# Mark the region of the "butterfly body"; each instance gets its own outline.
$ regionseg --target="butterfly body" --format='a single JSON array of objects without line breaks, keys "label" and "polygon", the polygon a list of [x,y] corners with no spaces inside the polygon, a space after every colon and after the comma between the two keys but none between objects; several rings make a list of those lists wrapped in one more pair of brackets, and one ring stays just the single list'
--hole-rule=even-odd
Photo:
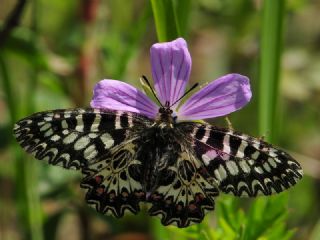
[{"label": "butterfly body", "polygon": [[86,201],[99,212],[121,217],[127,212],[139,213],[141,203],[149,203],[149,214],[153,216],[160,216],[163,225],[175,224],[180,227],[185,227],[202,221],[207,211],[214,209],[214,200],[220,191],[242,197],[247,196],[268,195],[283,191],[296,183],[302,176],[302,171],[298,163],[290,156],[284,152],[258,139],[239,133],[230,130],[193,122],[177,122],[170,111],[159,112],[158,117],[154,120],[135,113],[92,108],[86,109],[56,110],[37,113],[18,122],[13,130],[20,145],[27,151],[40,160],[69,169],[80,169],[84,176],[80,186],[87,189]]}]

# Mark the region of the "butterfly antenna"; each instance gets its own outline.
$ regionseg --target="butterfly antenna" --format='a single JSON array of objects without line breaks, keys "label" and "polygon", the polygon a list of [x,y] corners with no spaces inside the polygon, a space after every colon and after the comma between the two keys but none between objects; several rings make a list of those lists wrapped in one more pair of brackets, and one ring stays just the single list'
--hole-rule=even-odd
[{"label": "butterfly antenna", "polygon": [[194,89],[200,84],[198,83],[196,83],[188,90],[177,100],[172,104],[169,106],[171,107],[181,100],[183,98]]},{"label": "butterfly antenna", "polygon": [[164,107],[158,98],[151,85],[149,81],[146,77],[147,76],[142,75],[142,79],[146,82],[151,91],[158,102],[162,107]]}]

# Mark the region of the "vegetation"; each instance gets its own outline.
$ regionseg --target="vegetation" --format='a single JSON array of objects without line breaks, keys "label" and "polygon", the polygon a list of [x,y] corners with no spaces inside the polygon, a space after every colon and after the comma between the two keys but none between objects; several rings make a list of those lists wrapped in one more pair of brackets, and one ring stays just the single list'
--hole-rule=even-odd
[{"label": "vegetation", "polygon": [[[320,159],[319,143],[320,135],[320,84],[319,25],[316,21],[320,6],[320,1],[296,0],[235,0],[205,0],[193,1],[189,0],[87,1],[2,0],[0,8],[0,224],[0,238],[5,240],[26,239],[36,240],[49,239],[186,239],[241,239],[245,240],[266,239],[320,239],[319,197]],[[253,91],[253,99],[247,107],[229,116],[234,128],[254,136],[264,136],[269,141],[289,151],[303,166],[305,173],[303,180],[290,190],[277,196],[248,199],[238,199],[232,196],[222,195],[217,199],[215,212],[208,214],[203,223],[184,229],[173,227],[163,227],[158,219],[147,216],[144,211],[136,216],[127,216],[121,220],[101,215],[86,206],[83,193],[79,188],[80,175],[74,172],[50,166],[35,160],[23,152],[12,137],[12,128],[15,121],[34,112],[51,109],[88,106],[94,84],[104,78],[119,79],[139,87],[139,77],[143,74],[150,77],[149,48],[153,43],[172,40],[180,36],[186,38],[193,60],[191,83],[211,81],[220,76],[234,71],[250,77]],[[213,119],[212,124],[226,126],[224,119]]]}]

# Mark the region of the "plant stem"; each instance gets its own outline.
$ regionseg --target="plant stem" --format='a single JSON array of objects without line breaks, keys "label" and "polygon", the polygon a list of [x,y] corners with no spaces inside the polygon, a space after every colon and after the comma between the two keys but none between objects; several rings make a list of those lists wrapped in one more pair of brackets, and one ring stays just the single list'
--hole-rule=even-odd
[{"label": "plant stem", "polygon": [[262,32],[261,47],[260,79],[259,98],[259,107],[258,111],[259,117],[259,133],[262,135],[267,134],[267,140],[273,142],[277,142],[276,126],[277,128],[277,116],[279,84],[279,73],[282,42],[284,12],[285,0],[264,0],[263,5]]}]

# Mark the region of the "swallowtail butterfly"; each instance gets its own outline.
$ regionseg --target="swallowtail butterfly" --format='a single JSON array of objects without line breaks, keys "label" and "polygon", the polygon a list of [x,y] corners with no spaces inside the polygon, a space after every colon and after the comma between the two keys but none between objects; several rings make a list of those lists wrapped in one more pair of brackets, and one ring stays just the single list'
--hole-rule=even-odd
[{"label": "swallowtail butterfly", "polygon": [[229,129],[219,128],[205,123],[187,122],[176,122],[169,106],[160,107],[156,120],[132,112],[90,108],[82,109],[56,110],[36,113],[17,122],[14,128],[14,134],[20,145],[37,159],[68,169],[80,170],[83,175],[81,187],[86,189],[86,201],[101,213],[121,217],[127,212],[138,213],[142,203],[149,203],[149,214],[153,216],[160,215],[163,226],[172,224],[182,227],[201,222],[208,210],[214,210],[214,201],[220,192],[242,197],[252,197],[282,192],[295,184],[302,176],[301,167],[292,157],[283,151],[263,141]]}]

